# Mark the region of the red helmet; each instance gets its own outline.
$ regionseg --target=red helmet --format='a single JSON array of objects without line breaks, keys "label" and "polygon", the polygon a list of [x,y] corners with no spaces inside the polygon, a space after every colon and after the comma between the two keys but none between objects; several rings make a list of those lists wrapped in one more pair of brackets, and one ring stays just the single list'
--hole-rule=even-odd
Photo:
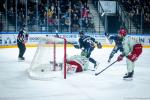
[{"label": "red helmet", "polygon": [[125,29],[120,29],[119,31],[119,35],[122,36],[126,36],[127,34],[127,30]]}]

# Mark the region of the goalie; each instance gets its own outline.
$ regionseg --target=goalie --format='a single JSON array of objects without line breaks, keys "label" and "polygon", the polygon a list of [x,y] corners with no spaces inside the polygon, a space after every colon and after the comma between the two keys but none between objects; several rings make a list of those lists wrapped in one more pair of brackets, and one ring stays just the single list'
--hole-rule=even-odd
[{"label": "goalie", "polygon": [[67,58],[67,66],[66,70],[67,68],[67,73],[72,74],[72,73],[86,71],[88,69],[89,63],[88,59],[86,57],[79,55],[75,55],[73,56],[69,57],[71,58]]},{"label": "goalie", "polygon": [[117,61],[121,61],[123,58],[124,57],[128,58],[126,59],[127,67],[127,72],[123,78],[123,79],[127,80],[126,79],[132,80],[132,78],[134,74],[134,67],[135,67],[134,63],[138,58],[141,54],[142,52],[142,45],[133,39],[131,37],[127,36],[127,30],[125,29],[120,29],[119,34],[120,37],[123,38],[123,52],[122,54],[118,56]]}]

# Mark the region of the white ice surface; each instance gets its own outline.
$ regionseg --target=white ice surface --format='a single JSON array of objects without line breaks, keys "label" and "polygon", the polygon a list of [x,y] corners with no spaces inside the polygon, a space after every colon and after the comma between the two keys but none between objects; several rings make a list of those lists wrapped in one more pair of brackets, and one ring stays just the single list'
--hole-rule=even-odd
[{"label": "white ice surface", "polygon": [[[112,66],[96,77],[94,74],[96,72],[88,71],[80,73],[76,73],[67,77],[67,79],[53,78],[52,80],[46,81],[33,80],[29,78],[27,74],[26,69],[28,69],[36,49],[37,48],[27,48],[25,55],[26,61],[24,62],[18,62],[17,60],[18,52],[18,48],[10,48],[8,49],[0,49],[0,100],[150,100],[150,49],[144,49],[142,54],[140,58],[136,61],[135,66],[135,70],[134,79],[131,81],[124,81],[122,78],[126,72],[126,66],[125,59],[121,62],[117,62]],[[113,48],[104,48],[102,49],[95,49],[92,54],[92,57],[96,59],[100,64],[99,68],[96,70],[97,72],[108,66],[107,60],[112,49]],[[68,56],[75,55],[73,54],[77,54],[81,51],[71,48],[69,48],[67,52]],[[111,62],[115,61],[116,58],[119,53],[114,56]],[[92,63],[90,66],[93,67]]]}]

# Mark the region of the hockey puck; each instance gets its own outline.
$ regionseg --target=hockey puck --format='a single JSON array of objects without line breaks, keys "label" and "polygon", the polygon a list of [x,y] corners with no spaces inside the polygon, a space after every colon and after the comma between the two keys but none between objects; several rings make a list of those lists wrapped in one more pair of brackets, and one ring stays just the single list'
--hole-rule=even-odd
[{"label": "hockey puck", "polygon": [[44,69],[41,69],[41,72],[44,72]]}]

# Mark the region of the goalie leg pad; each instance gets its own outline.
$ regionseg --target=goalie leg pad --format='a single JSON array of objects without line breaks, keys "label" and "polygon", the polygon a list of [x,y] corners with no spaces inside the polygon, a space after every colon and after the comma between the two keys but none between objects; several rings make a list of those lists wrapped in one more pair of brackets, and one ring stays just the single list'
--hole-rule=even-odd
[{"label": "goalie leg pad", "polygon": [[83,71],[82,67],[78,62],[71,60],[67,62],[68,64],[73,65],[77,67],[76,70],[76,72],[80,72]]},{"label": "goalie leg pad", "polygon": [[78,66],[77,71],[78,72],[82,71],[83,70],[84,71],[88,69],[89,63],[89,59],[84,56],[79,55],[76,55],[72,56],[68,58],[67,59],[67,63],[71,63],[67,65],[69,65],[73,64]]}]

